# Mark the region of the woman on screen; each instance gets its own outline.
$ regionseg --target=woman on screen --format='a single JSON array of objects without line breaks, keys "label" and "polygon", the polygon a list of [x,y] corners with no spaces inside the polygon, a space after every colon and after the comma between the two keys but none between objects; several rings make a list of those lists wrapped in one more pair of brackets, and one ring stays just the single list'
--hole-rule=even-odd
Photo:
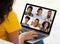
[{"label": "woman on screen", "polygon": [[50,23],[46,21],[42,23],[42,27],[41,30],[45,32],[49,32]]}]

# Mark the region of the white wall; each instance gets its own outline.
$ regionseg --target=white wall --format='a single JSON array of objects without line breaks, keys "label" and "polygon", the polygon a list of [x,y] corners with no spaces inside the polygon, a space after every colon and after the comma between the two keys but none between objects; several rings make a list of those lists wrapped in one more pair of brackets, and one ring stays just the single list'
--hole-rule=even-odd
[{"label": "white wall", "polygon": [[26,3],[29,3],[41,6],[49,8],[56,9],[57,11],[56,17],[54,22],[50,36],[44,39],[45,44],[60,44],[60,0],[16,0],[14,3],[14,4],[13,8],[16,13],[17,13],[19,21],[20,21],[25,7]]}]

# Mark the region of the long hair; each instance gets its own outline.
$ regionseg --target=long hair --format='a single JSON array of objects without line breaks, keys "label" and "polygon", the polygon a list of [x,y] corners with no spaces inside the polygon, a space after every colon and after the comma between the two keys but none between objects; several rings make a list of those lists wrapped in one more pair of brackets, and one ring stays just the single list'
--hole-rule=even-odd
[{"label": "long hair", "polygon": [[4,20],[4,17],[6,14],[8,17],[8,13],[12,10],[12,7],[14,0],[0,0],[0,24],[4,22],[5,18]]},{"label": "long hair", "polygon": [[48,24],[48,25],[46,29],[48,29],[50,27],[50,23],[46,21],[42,23],[43,29],[44,27],[44,26],[47,22]]}]

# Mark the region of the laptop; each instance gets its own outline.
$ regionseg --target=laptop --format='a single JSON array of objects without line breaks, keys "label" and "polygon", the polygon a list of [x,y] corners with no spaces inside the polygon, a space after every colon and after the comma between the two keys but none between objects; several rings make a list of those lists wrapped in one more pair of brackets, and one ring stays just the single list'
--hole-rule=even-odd
[{"label": "laptop", "polygon": [[21,22],[22,28],[22,29],[24,32],[32,30],[36,31],[38,35],[38,37],[34,38],[30,39],[32,40],[28,40],[25,42],[31,43],[32,43],[32,44],[41,40],[49,36],[51,31],[52,25],[55,18],[56,14],[57,11],[53,9],[48,8],[40,6],[27,3],[24,10],[22,18],[20,24]]}]

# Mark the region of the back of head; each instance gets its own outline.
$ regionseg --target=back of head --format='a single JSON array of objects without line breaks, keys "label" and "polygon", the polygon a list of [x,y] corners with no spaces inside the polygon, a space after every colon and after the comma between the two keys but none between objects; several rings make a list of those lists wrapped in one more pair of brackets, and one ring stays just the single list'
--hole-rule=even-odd
[{"label": "back of head", "polygon": [[14,0],[0,0],[0,24],[5,20],[4,17],[5,15],[9,15],[8,14],[12,9],[12,7]]}]

